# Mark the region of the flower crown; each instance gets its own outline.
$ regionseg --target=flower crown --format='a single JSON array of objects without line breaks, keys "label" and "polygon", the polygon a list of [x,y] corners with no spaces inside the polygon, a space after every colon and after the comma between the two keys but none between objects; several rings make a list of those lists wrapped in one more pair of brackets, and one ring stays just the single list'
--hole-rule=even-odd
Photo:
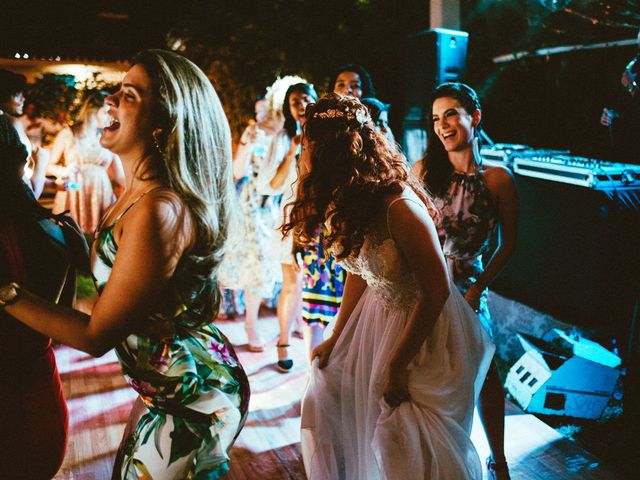
[{"label": "flower crown", "polygon": [[366,109],[362,108],[356,108],[352,110],[350,107],[346,107],[344,110],[336,109],[329,109],[322,112],[318,112],[314,113],[313,118],[320,118],[324,119],[333,118],[344,118],[348,120],[356,120],[362,125],[367,122],[371,120],[369,114]]}]

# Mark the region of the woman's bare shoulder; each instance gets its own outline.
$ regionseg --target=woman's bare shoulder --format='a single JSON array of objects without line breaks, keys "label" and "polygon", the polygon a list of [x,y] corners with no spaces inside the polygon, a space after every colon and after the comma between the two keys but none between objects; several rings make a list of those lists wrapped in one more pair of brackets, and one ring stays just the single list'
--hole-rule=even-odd
[{"label": "woman's bare shoulder", "polygon": [[482,174],[486,182],[489,187],[493,186],[499,188],[505,185],[505,184],[510,185],[514,183],[513,173],[507,167],[499,166],[487,166],[483,168]]}]

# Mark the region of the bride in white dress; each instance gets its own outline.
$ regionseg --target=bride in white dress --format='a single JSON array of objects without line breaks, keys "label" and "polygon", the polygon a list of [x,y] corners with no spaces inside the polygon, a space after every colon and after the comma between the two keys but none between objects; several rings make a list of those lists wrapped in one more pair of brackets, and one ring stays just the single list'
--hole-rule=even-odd
[{"label": "bride in white dress", "polygon": [[481,463],[469,437],[475,401],[495,349],[471,308],[450,282],[432,218],[436,214],[425,192],[408,173],[404,157],[376,131],[365,109],[357,99],[331,94],[308,107],[302,161],[309,173],[301,179],[299,200],[291,208],[290,220],[282,230],[292,230],[303,244],[321,223],[326,223],[331,233],[325,240],[348,273],[342,305],[332,335],[313,351],[315,358],[302,406],[302,449],[306,472],[309,480],[442,479],[482,479]]}]

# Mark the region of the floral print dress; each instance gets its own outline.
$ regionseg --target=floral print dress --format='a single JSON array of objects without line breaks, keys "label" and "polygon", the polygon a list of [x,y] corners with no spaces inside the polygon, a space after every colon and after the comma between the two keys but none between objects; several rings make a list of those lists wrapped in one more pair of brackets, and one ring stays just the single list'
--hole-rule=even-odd
[{"label": "floral print dress", "polygon": [[[250,395],[247,377],[229,341],[214,325],[202,320],[214,318],[220,300],[217,282],[188,258],[183,257],[153,313],[148,320],[148,331],[131,334],[115,350],[128,383],[138,394],[143,406],[134,407],[116,459],[113,478],[129,480],[188,479],[218,479],[228,471],[228,452],[246,420]],[[116,224],[129,207],[110,226],[97,231],[94,241],[93,272],[100,294],[107,283],[118,249],[113,232]],[[156,325],[163,333],[152,333]]]},{"label": "floral print dress", "polygon": [[[276,197],[261,195],[258,190],[257,179],[266,162],[265,157],[274,138],[274,134],[263,134],[250,144],[251,150],[248,168],[248,175],[236,183],[240,207],[244,222],[244,235],[228,248],[220,268],[218,279],[225,288],[235,290],[239,289],[268,298],[272,296],[276,282],[281,278],[281,265],[272,252],[273,237],[280,234],[274,230],[280,207]],[[241,138],[241,142],[248,143],[248,128]]]},{"label": "floral print dress", "polygon": [[[498,210],[483,177],[483,170],[472,173],[466,173],[454,171],[451,177],[450,187],[444,196],[433,199],[441,217],[438,227],[438,232],[450,274],[459,291],[464,295],[469,288],[483,271],[482,255],[489,252],[491,237],[497,224]],[[490,315],[487,304],[487,290],[481,294],[478,316],[486,330],[491,334]]]}]

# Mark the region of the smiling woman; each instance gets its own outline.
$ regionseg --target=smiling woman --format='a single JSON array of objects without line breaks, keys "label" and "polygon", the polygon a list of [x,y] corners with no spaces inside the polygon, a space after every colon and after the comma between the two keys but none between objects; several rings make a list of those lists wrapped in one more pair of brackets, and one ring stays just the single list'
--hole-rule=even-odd
[{"label": "smiling woman", "polygon": [[152,478],[157,479],[218,478],[228,471],[228,451],[245,421],[250,390],[245,373],[227,339],[211,322],[220,303],[216,276],[233,217],[235,197],[232,180],[230,131],[218,96],[202,71],[187,59],[170,52],[152,50],[136,55],[119,91],[106,99],[110,121],[101,138],[101,144],[121,157],[126,176],[127,190],[105,215],[95,235],[92,251],[92,265],[100,296],[90,316],[54,305],[19,287],[5,311],[28,326],[63,343],[98,356],[114,346],[126,378],[139,396],[132,412],[116,460],[113,478]]},{"label": "smiling woman", "polygon": [[[413,171],[434,195],[434,202],[442,215],[438,230],[449,272],[456,286],[476,313],[490,335],[491,329],[486,289],[507,262],[515,250],[517,226],[518,198],[514,180],[505,168],[483,166],[478,143],[482,114],[479,100],[475,91],[464,83],[444,83],[433,92],[426,157],[415,165]],[[510,477],[504,454],[504,392],[493,362],[479,397],[479,413],[486,431],[491,453],[487,461],[489,478],[505,480]],[[498,247],[489,260],[483,262],[483,254],[488,253],[490,238],[498,231]]]}]

